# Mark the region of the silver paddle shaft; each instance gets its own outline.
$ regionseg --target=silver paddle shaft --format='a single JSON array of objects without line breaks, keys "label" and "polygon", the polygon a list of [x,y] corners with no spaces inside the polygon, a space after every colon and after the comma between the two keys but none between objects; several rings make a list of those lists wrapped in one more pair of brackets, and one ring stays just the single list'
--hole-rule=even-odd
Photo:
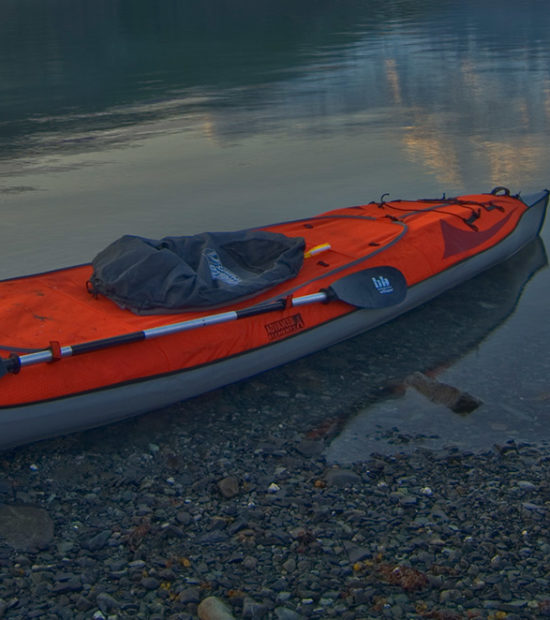
[{"label": "silver paddle shaft", "polygon": [[[69,357],[82,352],[87,348],[91,351],[106,348],[127,342],[133,342],[165,336],[177,333],[201,328],[232,321],[271,310],[267,304],[264,311],[261,306],[251,308],[246,311],[231,311],[207,316],[176,323],[146,329],[127,336],[128,340],[124,341],[122,336],[78,345],[60,347],[55,359]],[[45,350],[19,356],[19,363],[21,368],[54,360],[54,353],[49,348]],[[327,294],[323,292],[308,295],[291,299],[291,306],[295,307],[320,302],[327,301]]]}]

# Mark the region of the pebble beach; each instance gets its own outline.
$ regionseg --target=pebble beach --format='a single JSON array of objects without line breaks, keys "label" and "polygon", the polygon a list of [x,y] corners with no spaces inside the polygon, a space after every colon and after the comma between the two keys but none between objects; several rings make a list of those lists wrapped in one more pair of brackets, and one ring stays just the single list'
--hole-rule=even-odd
[{"label": "pebble beach", "polygon": [[418,448],[406,454],[399,452],[399,429],[395,427],[396,449],[393,454],[368,454],[363,460],[344,466],[328,462],[324,453],[339,425],[333,420],[308,411],[308,399],[298,393],[290,395],[285,410],[272,401],[284,394],[282,387],[275,391],[260,377],[178,406],[117,425],[23,447],[0,455],[0,618],[93,618],[210,619],[239,618],[357,618],[512,619],[550,616],[550,542],[548,532],[550,497],[550,449],[512,440],[477,453],[446,447],[436,450]]}]

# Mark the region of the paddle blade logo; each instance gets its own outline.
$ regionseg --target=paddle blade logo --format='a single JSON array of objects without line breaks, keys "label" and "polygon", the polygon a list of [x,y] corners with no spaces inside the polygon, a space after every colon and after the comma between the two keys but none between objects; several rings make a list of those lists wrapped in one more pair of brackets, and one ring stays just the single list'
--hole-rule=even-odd
[{"label": "paddle blade logo", "polygon": [[342,301],[359,308],[377,309],[399,304],[405,299],[407,291],[407,285],[404,275],[397,269],[390,266],[380,266],[372,268],[368,268],[349,275],[333,283],[330,288],[335,296]]},{"label": "paddle blade logo", "polygon": [[376,291],[381,294],[390,294],[395,290],[391,284],[389,279],[383,276],[378,277],[371,277],[374,286]]}]

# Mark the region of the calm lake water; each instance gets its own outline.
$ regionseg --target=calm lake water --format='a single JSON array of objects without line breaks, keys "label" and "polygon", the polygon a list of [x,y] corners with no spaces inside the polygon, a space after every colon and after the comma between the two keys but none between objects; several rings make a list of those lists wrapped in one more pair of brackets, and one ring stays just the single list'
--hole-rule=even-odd
[{"label": "calm lake water", "polygon": [[[259,3],[246,0],[196,2],[129,0],[3,0],[0,6],[0,278],[88,261],[110,241],[127,232],[151,237],[247,227],[370,201],[389,191],[392,198],[432,197],[508,186],[514,192],[539,190],[550,184],[550,15],[547,0],[362,0],[308,0]],[[366,377],[361,388],[354,379],[342,389],[357,406],[341,436],[348,454],[372,449],[360,441],[393,420],[407,426],[410,437],[438,415],[407,394],[380,401],[371,395],[415,370],[442,369],[438,376],[483,398],[485,405],[467,419],[455,420],[452,441],[546,435],[550,397],[550,371],[547,360],[550,336],[545,317],[550,298],[543,246],[513,265],[445,299],[343,349],[349,365],[338,369],[338,377],[361,371]],[[309,360],[307,365],[329,382],[335,372],[326,353]],[[286,371],[276,371],[263,381],[280,381]],[[336,439],[331,458],[343,458]],[[548,224],[541,235],[548,243],[550,232]],[[475,300],[465,309],[463,299]],[[297,379],[292,390],[303,389]]]}]

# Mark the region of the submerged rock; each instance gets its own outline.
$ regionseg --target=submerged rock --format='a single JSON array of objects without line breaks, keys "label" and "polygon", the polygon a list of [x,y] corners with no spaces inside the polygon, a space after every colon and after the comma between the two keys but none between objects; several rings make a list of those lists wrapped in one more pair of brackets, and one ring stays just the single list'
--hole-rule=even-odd
[{"label": "submerged rock", "polygon": [[419,392],[435,403],[444,405],[456,413],[463,414],[467,414],[472,412],[482,404],[481,400],[474,396],[457,388],[431,378],[420,372],[414,372],[405,379],[405,385],[413,387]]}]

